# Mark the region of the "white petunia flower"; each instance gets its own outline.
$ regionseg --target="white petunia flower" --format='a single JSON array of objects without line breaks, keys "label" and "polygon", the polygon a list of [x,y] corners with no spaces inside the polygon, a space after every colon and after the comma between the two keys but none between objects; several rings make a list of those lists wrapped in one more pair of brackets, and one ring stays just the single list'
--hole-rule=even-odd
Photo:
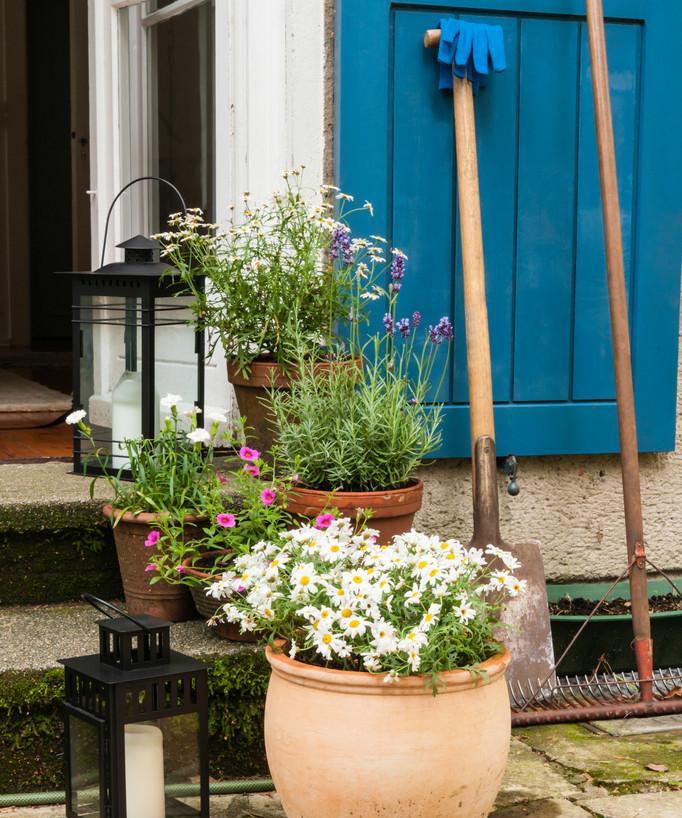
[{"label": "white petunia flower", "polygon": [[178,405],[182,400],[182,396],[178,394],[169,393],[162,398],[161,397],[160,403],[161,407],[166,409],[170,409],[173,407]]},{"label": "white petunia flower", "polygon": [[207,414],[207,419],[211,422],[223,423],[227,423],[228,419],[225,414],[216,412]]},{"label": "white petunia flower", "polygon": [[68,425],[75,425],[79,423],[86,415],[86,411],[82,409],[74,411],[67,415],[65,422]]},{"label": "white petunia flower", "polygon": [[186,438],[195,444],[199,443],[203,444],[207,444],[211,441],[211,436],[209,432],[202,428],[198,428],[188,433]]}]

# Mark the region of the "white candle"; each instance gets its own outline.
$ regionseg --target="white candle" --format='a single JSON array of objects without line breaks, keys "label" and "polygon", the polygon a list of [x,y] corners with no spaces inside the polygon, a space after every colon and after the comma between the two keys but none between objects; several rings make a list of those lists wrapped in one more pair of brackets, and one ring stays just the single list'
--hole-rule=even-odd
[{"label": "white candle", "polygon": [[165,818],[165,788],[162,731],[157,726],[149,724],[131,724],[124,727],[125,742],[126,818]]},{"label": "white candle", "polygon": [[[112,440],[117,442],[112,442],[112,466],[116,469],[129,466],[129,461],[124,440],[138,438],[142,435],[141,426],[141,372],[125,371],[121,377],[114,389],[112,395]],[[124,457],[114,453],[123,452]]]}]

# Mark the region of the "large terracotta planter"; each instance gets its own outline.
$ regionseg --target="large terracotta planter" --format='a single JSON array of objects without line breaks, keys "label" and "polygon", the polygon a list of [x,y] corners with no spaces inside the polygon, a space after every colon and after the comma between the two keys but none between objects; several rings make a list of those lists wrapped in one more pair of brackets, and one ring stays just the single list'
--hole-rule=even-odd
[{"label": "large terracotta planter", "polygon": [[[189,589],[195,606],[200,616],[207,620],[213,617],[218,610],[223,607],[224,602],[220,602],[206,594],[206,588],[216,574],[215,570],[211,571],[215,558],[233,553],[231,549],[216,549],[209,551],[204,551],[195,556],[186,558],[181,562],[185,570],[185,575],[198,580],[198,584],[190,585]],[[255,634],[249,633],[242,634],[237,623],[222,622],[210,628],[217,636],[228,641],[255,642],[260,638]]]},{"label": "large terracotta planter", "polygon": [[379,530],[379,543],[388,544],[394,535],[404,533],[411,530],[415,514],[421,508],[423,496],[423,484],[421,480],[414,480],[406,488],[383,491],[361,492],[352,492],[338,491],[332,492],[301,488],[292,489],[287,495],[286,509],[297,516],[311,519],[322,513],[325,509],[336,508],[344,515],[354,519],[361,509],[372,509],[369,527]]},{"label": "large terracotta planter", "polygon": [[303,664],[267,647],[266,655],[272,669],[265,707],[265,741],[269,768],[288,818],[480,818],[489,815],[504,774],[510,742],[510,707],[504,675],[510,654],[497,655],[480,665],[488,680],[463,669],[443,673],[436,697],[423,676],[408,677],[387,685],[383,675],[333,670]]},{"label": "large terracotta planter", "polygon": [[[148,563],[151,549],[144,546],[144,542],[157,519],[157,515],[152,513],[142,513],[135,515],[130,512],[122,513],[114,509],[109,503],[103,507],[103,514],[113,523],[114,519],[119,518],[113,530],[115,544],[122,580],[127,609],[130,614],[146,614],[173,622],[184,621],[194,618],[195,610],[189,590],[185,585],[173,585],[162,581],[149,585],[150,574],[144,571]],[[201,522],[201,518],[187,516],[185,520],[185,537],[190,538]]]},{"label": "large terracotta planter", "polygon": [[256,360],[252,362],[248,378],[238,371],[235,360],[227,359],[228,379],[234,389],[240,415],[246,418],[247,435],[251,443],[264,454],[271,449],[275,437],[274,418],[266,402],[271,385],[282,390],[288,388],[290,383],[289,376],[282,370],[281,366],[273,362]]}]

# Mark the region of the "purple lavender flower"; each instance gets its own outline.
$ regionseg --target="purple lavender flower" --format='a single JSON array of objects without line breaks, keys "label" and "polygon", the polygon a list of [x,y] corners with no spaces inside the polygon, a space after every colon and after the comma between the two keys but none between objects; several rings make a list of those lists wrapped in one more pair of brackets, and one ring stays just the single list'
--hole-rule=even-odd
[{"label": "purple lavender flower", "polygon": [[401,253],[399,251],[393,250],[393,258],[390,267],[390,272],[391,278],[394,284],[401,281],[405,275],[406,257]]},{"label": "purple lavender flower", "polygon": [[390,313],[385,313],[382,320],[387,334],[393,335],[395,331],[395,327],[393,318]]},{"label": "purple lavender flower", "polygon": [[443,316],[440,320],[437,326],[438,331],[443,338],[448,340],[452,340],[454,336],[454,330],[449,318],[447,316]]},{"label": "purple lavender flower", "polygon": [[403,339],[407,339],[410,334],[410,322],[409,318],[405,317],[397,321],[396,326],[397,329],[400,333]]},{"label": "purple lavender flower", "polygon": [[439,345],[443,339],[437,325],[435,328],[430,324],[428,328],[428,333],[429,341],[433,344]]},{"label": "purple lavender flower", "polygon": [[417,330],[421,322],[422,317],[420,311],[414,311],[412,317],[412,324],[415,331]]},{"label": "purple lavender flower", "polygon": [[354,255],[351,243],[351,237],[349,228],[344,225],[337,225],[332,236],[331,251],[332,258],[335,260],[341,257],[344,264],[348,264],[353,263]]},{"label": "purple lavender flower", "polygon": [[399,292],[401,288],[401,283],[396,281],[397,282],[392,282],[389,286],[393,293],[394,292]]}]

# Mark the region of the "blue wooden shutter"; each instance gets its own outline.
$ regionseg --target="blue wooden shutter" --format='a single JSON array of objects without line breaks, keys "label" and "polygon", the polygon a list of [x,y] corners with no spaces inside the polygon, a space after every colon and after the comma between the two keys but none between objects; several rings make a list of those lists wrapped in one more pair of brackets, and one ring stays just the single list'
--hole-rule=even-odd
[{"label": "blue wooden shutter", "polygon": [[[337,27],[337,170],[342,189],[376,205],[375,219],[362,215],[355,221],[358,232],[381,232],[409,255],[409,271],[401,295],[401,314],[420,309],[428,322],[450,313],[455,319],[456,336],[448,381],[440,397],[446,404],[442,457],[469,454],[466,360],[457,214],[451,97],[437,90],[436,52],[422,48],[423,31],[449,15],[503,26],[509,70],[494,77],[476,101],[479,162],[491,336],[497,444],[499,453],[550,454],[613,452],[618,445],[602,226],[584,0],[467,0],[465,11],[459,3],[339,0]],[[682,218],[682,51],[677,47],[682,30],[682,3],[677,0],[604,0],[629,298],[640,450],[674,449]]]}]

